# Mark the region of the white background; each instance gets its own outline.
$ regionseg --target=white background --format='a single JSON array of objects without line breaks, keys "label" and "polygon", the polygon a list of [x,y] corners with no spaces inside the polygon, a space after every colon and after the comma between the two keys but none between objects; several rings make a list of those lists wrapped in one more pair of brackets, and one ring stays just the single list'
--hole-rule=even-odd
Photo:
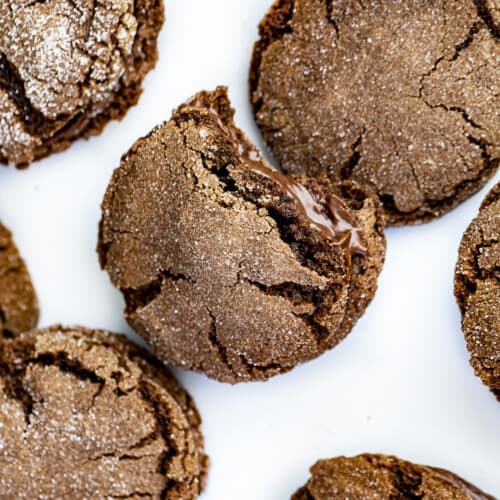
[{"label": "white background", "polygon": [[[230,387],[191,373],[177,373],[196,401],[203,416],[206,448],[212,460],[205,500],[287,499],[308,477],[308,467],[320,458],[371,452],[391,453],[416,462],[448,468],[491,493],[500,496],[500,404],[472,373],[460,325],[460,317],[452,292],[453,275],[459,241],[487,192],[487,188],[441,219],[424,226],[387,230],[387,259],[375,301],[347,339],[330,353],[271,381]],[[259,22],[272,0],[171,0],[166,2],[166,23],[160,38],[160,58],[156,69],[146,78],[144,95],[121,123],[110,123],[100,137],[75,143],[68,151],[33,165],[28,171],[0,168],[0,218],[13,232],[32,273],[41,304],[41,327],[60,322],[108,329],[133,335],[122,318],[123,299],[100,270],[95,251],[101,199],[114,168],[133,141],[170,116],[171,110],[199,90],[226,83],[237,111],[236,122],[261,146],[260,137],[254,125],[247,96],[248,65]]]}]

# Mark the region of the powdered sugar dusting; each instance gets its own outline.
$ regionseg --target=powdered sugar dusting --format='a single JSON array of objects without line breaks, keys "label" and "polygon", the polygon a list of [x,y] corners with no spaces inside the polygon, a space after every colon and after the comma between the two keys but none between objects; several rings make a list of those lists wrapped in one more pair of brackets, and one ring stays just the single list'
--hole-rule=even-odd
[{"label": "powdered sugar dusting", "polygon": [[20,119],[16,108],[5,92],[0,89],[0,136],[1,140],[0,147],[0,155],[8,157],[15,157],[23,151],[39,144],[39,138],[34,137],[26,132]]},{"label": "powdered sugar dusting", "polygon": [[[94,116],[106,109],[115,97],[122,83],[126,83],[134,71],[133,48],[138,29],[138,21],[134,15],[135,2],[131,0],[110,0],[106,2],[51,0],[44,2],[27,2],[23,0],[12,0],[0,5],[0,53],[17,73],[16,78],[20,80],[30,106],[48,120],[58,120],[51,134],[55,133],[74,117],[83,111],[90,116]],[[35,144],[25,136],[35,133],[25,126],[25,135],[18,132],[16,137],[2,129],[0,142],[9,159],[17,163],[30,161],[33,155],[29,151]],[[5,123],[12,119],[10,106],[0,119]],[[13,91],[11,83],[7,77],[7,94]],[[27,109],[20,109],[19,113],[25,113]],[[20,105],[13,100],[13,106]],[[17,128],[22,127],[23,119]]]}]

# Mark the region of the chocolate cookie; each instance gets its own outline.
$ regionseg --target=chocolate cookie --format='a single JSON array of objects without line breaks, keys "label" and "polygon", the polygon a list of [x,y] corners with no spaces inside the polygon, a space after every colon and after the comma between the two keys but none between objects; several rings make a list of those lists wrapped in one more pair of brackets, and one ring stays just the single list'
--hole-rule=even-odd
[{"label": "chocolate cookie", "polygon": [[471,357],[471,363],[476,373],[500,400],[500,183],[498,183],[484,200],[478,216],[470,225],[464,235],[460,247],[455,279],[455,294],[462,313],[462,327]]},{"label": "chocolate cookie", "polygon": [[407,0],[379,0],[367,2],[347,0],[276,0],[260,26],[260,40],[255,44],[250,73],[250,92],[257,123],[269,148],[287,172],[304,172],[310,175],[326,174],[336,180],[352,179],[379,194],[389,225],[401,225],[427,221],[448,211],[477,191],[498,169],[500,161],[500,28],[498,2],[481,0]]},{"label": "chocolate cookie", "polygon": [[174,500],[196,498],[202,487],[207,468],[200,428],[201,419],[192,400],[163,365],[123,338],[105,332],[76,328],[53,327],[48,329],[28,332],[9,342],[0,343],[0,468],[0,498],[162,498]]},{"label": "chocolate cookie", "polygon": [[307,484],[293,495],[292,500],[331,500],[335,499],[364,500],[372,499],[383,500],[399,499],[458,500],[495,500],[492,496],[485,494],[477,488],[461,478],[450,472],[442,469],[418,465],[390,456],[365,454],[352,458],[341,457],[333,459],[318,461],[311,469],[312,476]]},{"label": "chocolate cookie", "polygon": [[126,319],[152,346],[161,359],[183,368],[202,372],[213,378],[231,383],[264,379],[289,370],[299,363],[317,356],[344,338],[373,297],[385,254],[385,243],[378,201],[352,183],[335,186],[327,179],[291,179],[272,169],[233,121],[233,112],[225,88],[219,87],[216,91],[200,93],[176,111],[171,119],[137,142],[123,158],[121,165],[115,172],[104,199],[98,249],[101,264],[126,299]]},{"label": "chocolate cookie", "polygon": [[99,134],[109,120],[122,118],[129,107],[135,104],[140,96],[143,77],[155,64],[157,57],[156,40],[163,21],[162,0],[107,0],[99,2],[84,0],[56,0],[28,2],[21,0],[10,0],[0,3],[0,163],[12,163],[24,167],[34,160],[65,149],[76,139]]},{"label": "chocolate cookie", "polygon": [[11,233],[0,223],[0,338],[10,338],[24,331],[34,328],[37,324],[39,312],[37,298],[27,269],[12,239]]}]

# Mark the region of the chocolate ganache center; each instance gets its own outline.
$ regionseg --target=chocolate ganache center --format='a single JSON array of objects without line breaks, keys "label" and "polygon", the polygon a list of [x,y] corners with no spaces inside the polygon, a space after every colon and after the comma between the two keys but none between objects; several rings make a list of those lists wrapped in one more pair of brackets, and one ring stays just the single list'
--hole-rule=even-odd
[{"label": "chocolate ganache center", "polygon": [[297,202],[297,206],[304,216],[310,220],[311,227],[321,233],[336,244],[345,248],[349,253],[350,258],[357,256],[367,259],[368,251],[364,240],[364,232],[356,223],[340,197],[332,194],[320,197],[311,191],[304,185],[266,164],[257,149],[251,145],[242,132],[224,119],[220,112],[217,101],[198,98],[187,102],[185,106],[206,109],[216,121],[219,126],[230,139],[242,161],[249,170],[280,185],[289,196]]}]

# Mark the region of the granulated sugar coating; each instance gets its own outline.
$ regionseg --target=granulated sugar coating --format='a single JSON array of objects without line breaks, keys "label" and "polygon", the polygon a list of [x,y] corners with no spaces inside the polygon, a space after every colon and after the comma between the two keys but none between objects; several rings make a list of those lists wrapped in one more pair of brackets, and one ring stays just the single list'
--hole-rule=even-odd
[{"label": "granulated sugar coating", "polygon": [[365,454],[353,458],[339,457],[334,459],[318,461],[311,469],[312,476],[308,483],[293,495],[292,500],[331,500],[335,499],[350,500],[422,499],[427,500],[495,500],[492,496],[488,495],[458,476],[446,470],[414,464],[392,456]]},{"label": "granulated sugar coating", "polygon": [[39,312],[37,299],[26,265],[20,256],[9,231],[0,222],[0,343],[3,337],[12,337],[24,331],[34,328],[37,324]]},{"label": "granulated sugar coating", "polygon": [[186,500],[196,498],[202,487],[207,465],[200,428],[201,420],[193,401],[161,364],[123,338],[105,332],[74,328],[54,328],[26,333],[14,340],[0,343],[0,498],[24,499],[66,499],[143,498]]},{"label": "granulated sugar coating", "polygon": [[455,280],[455,292],[462,314],[462,326],[471,356],[471,361],[476,373],[500,400],[500,182],[493,189],[483,202],[478,216],[471,224],[465,233],[460,247]]},{"label": "granulated sugar coating", "polygon": [[451,209],[478,190],[498,169],[500,153],[500,28],[498,1],[494,0],[354,0],[277,0],[260,25],[260,39],[255,46],[250,75],[251,98],[257,122],[271,151],[287,172],[303,172],[309,175],[327,174],[332,179],[353,179],[377,192],[384,205],[389,224],[400,225],[427,221]]},{"label": "granulated sugar coating", "polygon": [[157,59],[156,40],[163,21],[163,9],[161,0],[108,0],[101,2],[86,0],[50,0],[42,2],[27,2],[23,0],[0,1],[0,163],[12,163],[22,166],[51,153],[65,149],[76,138],[98,134],[109,120],[121,118],[130,106],[136,103],[141,91],[141,83],[145,75],[154,65]]},{"label": "granulated sugar coating", "polygon": [[98,250],[102,266],[126,297],[126,319],[152,346],[159,357],[182,368],[200,371],[213,378],[231,383],[264,379],[289,370],[299,363],[315,357],[342,340],[373,298],[385,254],[382,218],[378,201],[350,182],[336,187],[328,180],[290,179],[271,168],[233,122],[233,113],[225,88],[220,87],[215,92],[202,92],[177,110],[171,119],[134,144],[115,172],[104,199]]}]

